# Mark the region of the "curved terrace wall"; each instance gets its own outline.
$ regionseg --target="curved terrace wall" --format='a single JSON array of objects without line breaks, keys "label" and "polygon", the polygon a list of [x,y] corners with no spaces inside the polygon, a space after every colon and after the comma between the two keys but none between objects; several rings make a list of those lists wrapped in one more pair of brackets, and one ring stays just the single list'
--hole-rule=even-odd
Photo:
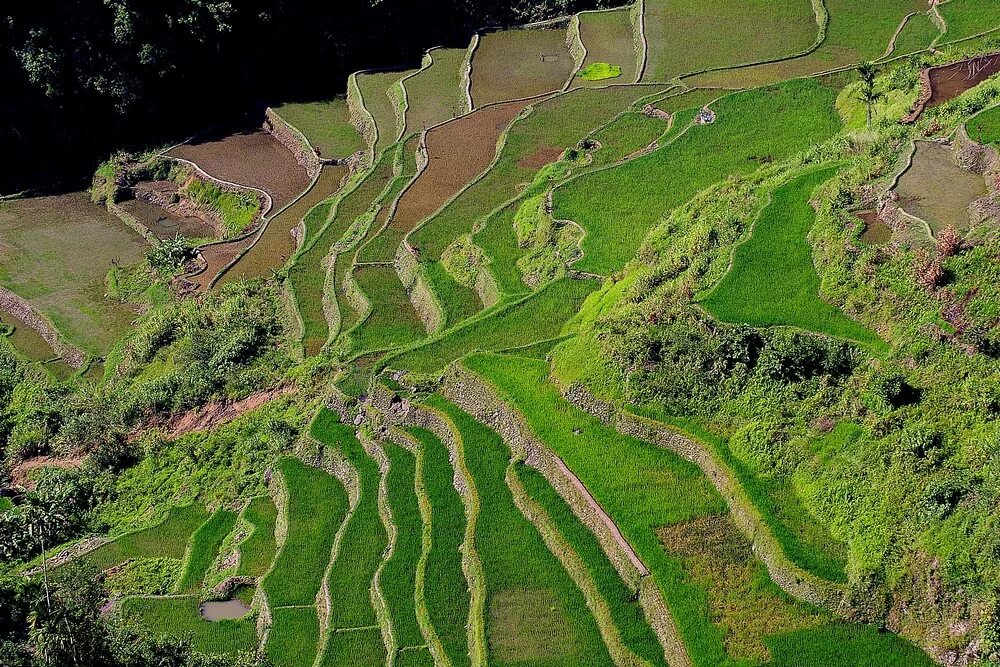
[{"label": "curved terrace wall", "polygon": [[0,286],[0,308],[27,325],[42,337],[63,360],[73,368],[78,369],[83,367],[85,360],[85,354],[79,349],[65,341],[53,325],[24,298]]}]

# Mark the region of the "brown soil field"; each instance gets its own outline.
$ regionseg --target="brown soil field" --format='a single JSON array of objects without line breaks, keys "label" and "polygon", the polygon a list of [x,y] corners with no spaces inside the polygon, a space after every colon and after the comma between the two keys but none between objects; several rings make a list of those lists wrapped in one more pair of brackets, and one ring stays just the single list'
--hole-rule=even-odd
[{"label": "brown soil field", "polygon": [[158,238],[163,239],[170,239],[179,234],[189,238],[212,238],[216,235],[214,228],[197,217],[189,216],[178,216],[161,207],[143,200],[135,199],[118,203],[119,207],[132,215]]},{"label": "brown soil field", "polygon": [[273,270],[280,270],[297,250],[298,242],[293,233],[298,227],[301,220],[315,205],[335,194],[340,188],[349,172],[348,167],[341,165],[323,167],[315,184],[306,194],[268,221],[265,229],[251,249],[221,277],[220,284],[245,278],[265,277]]},{"label": "brown soil field", "polygon": [[523,169],[537,170],[559,159],[564,151],[564,149],[544,145],[538,147],[534,152],[518,161],[517,166]]},{"label": "brown soil field", "polygon": [[527,106],[526,102],[517,101],[487,107],[434,128],[426,134],[426,144],[429,160],[426,168],[401,197],[391,225],[397,229],[411,230],[436,211],[477,176],[487,169],[495,157],[497,141],[520,111]]},{"label": "brown soil field", "polygon": [[488,33],[482,36],[473,58],[471,74],[473,102],[475,109],[493,103],[535,96],[562,89],[572,72],[575,64],[566,44],[566,26],[562,25],[558,27],[521,30],[507,30]]},{"label": "brown soil field", "polygon": [[960,231],[967,231],[970,226],[969,204],[989,194],[985,178],[981,175],[962,169],[955,163],[950,146],[932,142],[921,141],[916,144],[917,148],[911,166],[900,178],[896,190],[900,196],[900,206],[908,213],[926,221],[934,234],[952,224]]},{"label": "brown soil field", "polygon": [[310,180],[304,168],[297,163],[292,153],[271,135],[261,130],[218,136],[207,136],[171,149],[166,155],[192,161],[211,176],[224,180],[261,189],[271,196],[274,210],[279,210],[292,201],[308,187]]},{"label": "brown soil field", "polygon": [[863,230],[860,238],[864,244],[872,246],[884,245],[891,239],[892,231],[886,224],[879,219],[877,211],[870,210],[856,212],[855,216],[861,220],[863,224]]},{"label": "brown soil field", "polygon": [[934,106],[950,100],[979,84],[1000,71],[1000,54],[991,54],[943,66],[931,68],[928,72],[930,80],[932,94],[927,106]]}]

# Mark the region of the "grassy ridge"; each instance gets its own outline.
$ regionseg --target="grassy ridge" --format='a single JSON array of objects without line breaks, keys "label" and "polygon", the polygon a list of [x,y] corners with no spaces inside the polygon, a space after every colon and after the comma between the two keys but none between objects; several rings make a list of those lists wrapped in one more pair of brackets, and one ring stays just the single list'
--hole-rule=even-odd
[{"label": "grassy ridge", "polygon": [[[329,629],[340,629],[373,626],[377,621],[370,594],[375,572],[382,560],[382,554],[387,545],[387,536],[378,511],[377,498],[380,475],[377,464],[367,454],[357,438],[353,427],[340,421],[340,416],[325,407],[320,409],[310,428],[310,434],[319,442],[342,453],[358,474],[359,498],[343,532],[337,555],[330,570],[327,581],[330,601]],[[324,659],[324,664],[336,664]]]},{"label": "grassy ridge", "polygon": [[102,569],[106,569],[132,558],[155,558],[166,557],[183,558],[189,538],[210,517],[202,504],[195,503],[187,506],[170,508],[166,518],[155,526],[122,536],[116,540],[89,553],[84,559]]},{"label": "grassy ridge", "polygon": [[562,535],[584,562],[601,595],[609,605],[614,623],[618,629],[625,646],[652,665],[665,665],[664,653],[657,637],[647,622],[634,592],[626,585],[607,557],[593,533],[579,521],[573,511],[539,471],[524,465],[518,465],[513,468],[529,495],[544,508]]},{"label": "grassy ridge", "polygon": [[649,155],[610,169],[581,176],[555,191],[554,216],[558,219],[569,219],[581,224],[588,234],[582,241],[584,256],[576,265],[579,269],[606,275],[621,268],[635,255],[648,231],[662,216],[689,199],[697,192],[730,175],[751,172],[768,162],[787,158],[833,136],[841,125],[834,107],[837,91],[813,80],[798,80],[779,86],[728,96],[714,104],[718,119],[711,125],[693,127],[669,145]]},{"label": "grassy ridge", "polygon": [[251,500],[244,512],[244,519],[253,526],[253,530],[238,546],[240,561],[236,575],[260,577],[264,575],[274,558],[277,548],[274,534],[277,517],[277,509],[269,496],[261,496]]},{"label": "grassy ridge", "polygon": [[420,373],[431,373],[439,370],[452,361],[473,350],[503,350],[557,337],[560,333],[564,323],[572,317],[587,296],[598,287],[596,281],[562,278],[551,283],[537,292],[520,301],[503,305],[463,324],[426,344],[387,360],[388,366]]},{"label": "grassy ridge", "polygon": [[340,482],[326,472],[306,465],[296,458],[287,457],[280,460],[277,467],[283,478],[288,493],[287,514],[287,531],[284,544],[272,568],[262,583],[272,608],[295,605],[313,605],[329,561],[334,536],[348,509],[348,498]]},{"label": "grassy ridge", "polygon": [[396,142],[402,129],[401,122],[392,93],[399,80],[412,72],[404,71],[393,71],[391,72],[365,73],[357,75],[357,82],[361,95],[363,104],[375,120],[378,135],[374,148],[376,156]]},{"label": "grassy ridge", "polygon": [[235,525],[237,517],[236,513],[225,509],[219,509],[203,524],[192,535],[189,551],[182,575],[176,589],[181,592],[191,592],[197,590],[201,585],[208,570],[218,555],[219,550],[224,540],[232,531]]},{"label": "grassy ridge", "polygon": [[127,618],[134,619],[153,634],[184,638],[190,638],[194,649],[202,653],[213,655],[223,654],[232,655],[255,650],[258,642],[255,619],[249,618],[211,622],[203,619],[200,614],[198,596],[158,598],[129,598],[121,602],[122,613]]},{"label": "grassy ridge", "polygon": [[383,593],[387,601],[392,619],[394,632],[398,645],[402,648],[424,645],[424,639],[418,624],[415,599],[417,570],[422,548],[422,522],[415,487],[416,465],[414,455],[399,445],[387,445],[385,449],[390,461],[390,467],[387,484],[389,505],[397,532],[394,550],[384,567],[380,579]]},{"label": "grassy ridge", "polygon": [[[492,665],[512,665],[526,662],[550,665],[578,665],[582,659],[593,665],[611,665],[611,660],[582,594],[561,564],[549,550],[535,527],[521,514],[505,481],[505,474],[510,465],[511,453],[498,435],[437,394],[427,399],[429,405],[447,414],[458,430],[468,467],[481,501],[481,509],[475,532],[475,545],[483,566],[486,586],[486,634]],[[530,614],[524,614],[525,607],[533,609]]]},{"label": "grassy ridge", "polygon": [[848,339],[877,347],[880,343],[874,334],[819,298],[820,281],[812,262],[812,249],[806,238],[815,220],[815,212],[809,202],[815,189],[834,176],[839,167],[833,166],[807,172],[777,189],[772,200],[762,211],[749,240],[735,250],[731,269],[719,284],[700,303],[720,320],[760,326],[791,325],[819,333]]},{"label": "grassy ridge", "polygon": [[470,664],[466,630],[470,607],[470,595],[462,568],[461,546],[464,540],[466,520],[462,500],[452,483],[454,474],[450,461],[448,449],[432,432],[419,428],[407,429],[420,443],[424,451],[425,469],[425,489],[432,512],[432,546],[428,557],[425,581],[425,597],[431,622],[441,641],[448,659],[457,667],[464,667]]}]

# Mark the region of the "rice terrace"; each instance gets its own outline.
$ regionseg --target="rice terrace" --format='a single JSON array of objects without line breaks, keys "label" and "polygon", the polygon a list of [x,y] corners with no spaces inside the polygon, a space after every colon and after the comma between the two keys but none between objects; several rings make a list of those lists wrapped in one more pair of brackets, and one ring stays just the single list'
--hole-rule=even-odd
[{"label": "rice terrace", "polygon": [[0,75],[5,92],[0,188],[0,667],[1000,667],[1000,0],[599,0],[274,2],[82,0],[0,8]]}]

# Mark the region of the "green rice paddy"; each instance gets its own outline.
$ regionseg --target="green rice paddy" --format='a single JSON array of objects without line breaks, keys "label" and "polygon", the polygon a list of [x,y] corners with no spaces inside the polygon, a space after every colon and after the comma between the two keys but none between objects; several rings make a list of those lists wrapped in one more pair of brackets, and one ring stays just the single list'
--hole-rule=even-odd
[{"label": "green rice paddy", "polygon": [[749,240],[735,250],[731,269],[721,283],[701,301],[702,305],[720,320],[762,326],[789,325],[878,347],[879,339],[865,327],[847,317],[837,308],[822,301],[818,296],[820,281],[812,262],[812,252],[807,237],[816,215],[809,202],[815,189],[834,176],[837,170],[835,166],[810,171],[775,190],[771,201],[762,211]]},{"label": "green rice paddy", "polygon": [[183,558],[190,538],[210,516],[202,505],[196,503],[191,505],[170,508],[165,519],[152,527],[126,534],[86,555],[86,560],[103,570],[122,563],[129,559],[166,557]]},{"label": "green rice paddy", "polygon": [[350,335],[354,348],[359,351],[370,351],[402,346],[416,341],[426,336],[426,330],[393,266],[367,265],[356,269],[354,279],[362,293],[367,297],[371,309],[369,315],[352,330]]},{"label": "green rice paddy", "polygon": [[469,666],[470,662],[466,626],[469,619],[470,595],[463,570],[460,548],[465,538],[466,518],[462,500],[452,483],[454,475],[447,448],[441,440],[431,432],[420,428],[407,429],[419,442],[424,454],[424,489],[431,508],[431,549],[427,559],[425,579],[425,598],[431,624],[440,639],[448,659],[454,666]]},{"label": "green rice paddy", "polygon": [[348,510],[348,500],[343,487],[337,479],[322,470],[304,464],[296,458],[286,457],[279,461],[278,470],[282,476],[287,493],[286,521],[287,531],[283,545],[271,569],[261,583],[272,609],[304,605],[313,605],[329,562],[334,537]]},{"label": "green rice paddy", "polygon": [[194,592],[200,587],[209,568],[218,555],[220,547],[225,539],[231,532],[235,526],[237,517],[236,513],[225,509],[217,509],[206,522],[196,530],[192,536],[183,573],[177,587],[178,592]]},{"label": "green rice paddy", "polygon": [[752,172],[763,164],[787,158],[832,136],[841,125],[833,106],[837,91],[813,80],[799,80],[778,86],[724,97],[713,105],[718,117],[714,124],[693,127],[666,146],[649,155],[610,169],[585,175],[556,190],[553,205],[555,218],[573,220],[587,230],[582,245],[584,256],[575,266],[580,269],[606,275],[623,267],[636,253],[649,229],[662,217],[704,188],[730,175]]},{"label": "green rice paddy", "polygon": [[240,560],[237,575],[260,577],[266,573],[277,551],[275,536],[277,509],[269,496],[261,496],[251,500],[244,512],[243,519],[252,526],[252,531],[238,546]]},{"label": "green rice paddy", "polygon": [[585,660],[592,664],[610,664],[610,658],[581,592],[556,558],[548,549],[537,530],[520,512],[505,481],[505,476],[511,464],[511,452],[495,432],[480,424],[452,404],[435,395],[428,399],[428,404],[448,415],[460,436],[465,458],[480,501],[480,510],[475,533],[475,545],[485,574],[486,594],[485,632],[491,664],[508,665],[530,663],[577,665]]},{"label": "green rice paddy", "polygon": [[977,142],[985,144],[993,144],[1000,143],[1000,107],[994,107],[981,113],[973,118],[967,125],[967,132],[970,138]]}]

